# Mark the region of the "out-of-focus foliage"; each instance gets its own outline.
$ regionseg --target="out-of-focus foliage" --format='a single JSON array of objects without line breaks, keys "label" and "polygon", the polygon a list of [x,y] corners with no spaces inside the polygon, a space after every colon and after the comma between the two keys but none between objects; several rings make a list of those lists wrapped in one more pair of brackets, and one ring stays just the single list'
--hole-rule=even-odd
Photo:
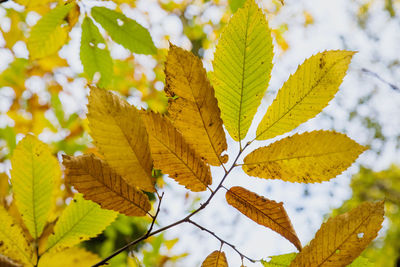
[{"label": "out-of-focus foliage", "polygon": [[398,241],[400,238],[400,167],[393,165],[385,171],[375,172],[370,169],[362,167],[359,173],[353,176],[351,182],[352,196],[349,200],[345,201],[341,208],[333,211],[333,215],[345,212],[355,207],[364,201],[375,201],[379,199],[385,199],[385,216],[387,219],[383,234],[377,239],[364,251],[362,255],[374,262],[374,266],[398,266],[400,262],[400,245]]}]

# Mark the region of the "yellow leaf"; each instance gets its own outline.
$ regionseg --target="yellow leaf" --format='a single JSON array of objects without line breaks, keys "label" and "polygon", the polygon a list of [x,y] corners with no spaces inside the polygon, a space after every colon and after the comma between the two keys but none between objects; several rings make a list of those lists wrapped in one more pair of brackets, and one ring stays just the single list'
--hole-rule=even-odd
[{"label": "yellow leaf", "polygon": [[7,212],[1,204],[0,207],[0,220],[1,224],[0,229],[0,254],[5,256],[16,262],[24,264],[28,266],[32,266],[31,262],[33,251],[33,249],[26,239],[21,228]]},{"label": "yellow leaf", "polygon": [[65,26],[63,22],[67,22],[65,19],[68,15],[71,9],[75,7],[76,3],[71,2],[65,5],[61,4],[52,10],[48,13],[44,15],[32,29],[29,37],[27,42],[27,46],[30,53],[30,57],[34,59],[45,57],[52,54],[56,53],[66,42],[68,38],[69,27]]},{"label": "yellow leaf", "polygon": [[143,193],[134,187],[128,185],[107,163],[93,155],[85,155],[74,157],[63,155],[63,163],[66,168],[66,181],[75,187],[84,197],[97,203],[104,208],[114,210],[129,216],[143,216],[147,214],[151,207],[148,197]]},{"label": "yellow leaf", "polygon": [[269,228],[287,239],[300,251],[302,248],[300,240],[299,240],[288,216],[283,206],[282,202],[278,203],[272,200],[267,199],[241,187],[236,186],[231,188],[226,194],[226,199],[229,204],[239,210],[240,212],[259,224]]},{"label": "yellow leaf", "polygon": [[166,80],[166,86],[165,90],[168,96],[173,97],[178,96],[178,98],[171,98],[169,101],[168,113],[173,125],[180,131],[187,142],[190,145],[198,152],[198,154],[210,164],[216,166],[220,165],[228,160],[227,156],[223,159],[220,157],[221,153],[227,149],[227,145],[221,119],[217,101],[214,95],[214,90],[207,78],[206,72],[202,65],[201,60],[190,52],[182,49],[174,45],[170,45],[170,48],[165,66]]},{"label": "yellow leaf", "polygon": [[152,161],[148,140],[148,135],[140,114],[138,110],[126,101],[114,94],[106,90],[94,87],[91,87],[88,109],[88,117],[91,133],[96,145],[102,153],[110,166],[118,172],[129,185],[138,187],[143,190],[151,192],[155,191],[154,184],[155,180],[151,177]]},{"label": "yellow leaf", "polygon": [[221,252],[216,250],[209,255],[207,257],[203,262],[201,266],[202,267],[228,267],[228,265],[226,257],[224,252]]},{"label": "yellow leaf", "polygon": [[39,267],[51,267],[55,266],[60,267],[84,267],[91,266],[102,260],[97,255],[82,248],[74,247],[57,253],[47,253],[43,255],[39,262]]},{"label": "yellow leaf", "polygon": [[269,179],[279,179],[291,182],[312,183],[326,181],[337,176],[349,167],[366,148],[343,134],[331,131],[324,131],[320,130],[301,134],[296,134],[278,141],[266,147],[259,148],[247,155],[244,160],[243,169],[248,175]]},{"label": "yellow leaf", "polygon": [[372,240],[376,237],[384,218],[384,201],[375,203],[365,202],[349,212],[329,219],[326,223],[323,224],[316,234],[314,239],[300,252],[292,262],[290,266],[346,266],[356,259]]},{"label": "yellow leaf", "polygon": [[14,261],[10,259],[9,258],[2,255],[0,255],[0,266],[3,267],[20,267],[21,265]]},{"label": "yellow leaf", "polygon": [[355,52],[338,50],[340,51],[326,51],[315,55],[306,60],[297,70],[295,74],[291,75],[279,91],[277,96],[271,105],[268,109],[266,114],[259,125],[257,131],[257,140],[265,140],[289,132],[303,123],[314,117],[321,112],[335,95],[346,73],[347,69],[352,57]]},{"label": "yellow leaf", "polygon": [[149,136],[149,140],[152,156],[154,160],[154,167],[157,169],[161,169],[163,173],[167,174],[179,183],[194,192],[207,190],[207,186],[211,184],[212,180],[209,167],[201,159],[197,154],[197,152],[191,148],[183,138],[181,134],[171,123],[166,117],[152,112],[144,113],[144,120]]},{"label": "yellow leaf", "polygon": [[11,171],[11,180],[13,187],[14,197],[19,211],[27,228],[34,239],[40,237],[48,218],[50,212],[54,204],[52,200],[52,196],[54,188],[54,180],[62,177],[58,160],[53,156],[47,146],[32,135],[27,135],[24,139],[19,142],[13,154],[11,161],[12,168]]},{"label": "yellow leaf", "polygon": [[221,112],[222,119],[227,130],[233,139],[237,141],[242,140],[246,135],[254,116],[267,88],[270,79],[270,75],[272,68],[273,48],[271,34],[265,15],[255,2],[254,0],[247,0],[243,8],[241,8],[234,14],[229,23],[224,29],[219,40],[217,45],[213,63],[214,68],[213,83]]},{"label": "yellow leaf", "polygon": [[8,183],[9,178],[7,174],[5,173],[0,173],[0,205],[4,205],[6,202],[6,197],[9,193],[9,181]]}]

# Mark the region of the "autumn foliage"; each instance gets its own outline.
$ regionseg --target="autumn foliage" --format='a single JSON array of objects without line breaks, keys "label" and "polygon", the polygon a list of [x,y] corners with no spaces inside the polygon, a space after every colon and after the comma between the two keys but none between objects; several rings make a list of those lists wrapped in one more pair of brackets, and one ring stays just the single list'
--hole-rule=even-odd
[{"label": "autumn foliage", "polygon": [[[93,20],[100,24],[113,40],[135,53],[154,54],[157,50],[148,31],[141,25],[117,11],[102,7],[92,7],[90,16],[83,18],[80,57],[87,77],[92,80],[97,72],[101,75],[99,81],[90,85],[87,117],[91,136],[96,149],[93,153],[76,156],[63,154],[62,162],[66,183],[79,192],[60,215],[54,212],[54,199],[61,177],[61,170],[58,162],[45,144],[29,134],[19,142],[11,160],[11,180],[14,198],[12,207],[0,207],[0,253],[16,265],[33,266],[50,266],[64,258],[75,259],[82,266],[94,264],[102,265],[117,253],[102,261],[95,255],[76,245],[101,233],[120,213],[129,216],[149,216],[152,222],[147,234],[122,249],[183,223],[192,224],[221,241],[221,247],[206,256],[202,266],[229,266],[222,246],[233,248],[243,261],[260,262],[267,266],[345,266],[352,263],[376,236],[382,224],[384,212],[383,202],[364,203],[347,213],[331,218],[323,224],[313,240],[303,248],[283,204],[238,186],[225,188],[224,183],[234,168],[242,168],[249,176],[300,183],[318,183],[332,179],[347,169],[366,148],[341,133],[321,130],[294,134],[251,151],[251,145],[260,140],[268,140],[292,131],[321,112],[334,97],[345,75],[354,52],[337,50],[321,52],[308,58],[285,83],[259,124],[255,133],[248,131],[268,86],[272,68],[273,48],[271,32],[265,15],[254,0],[248,0],[232,17],[220,36],[214,56],[213,73],[207,73],[199,57],[171,43],[165,64],[165,94],[168,99],[167,113],[162,114],[152,110],[140,110],[130,104],[121,96],[110,91],[112,60],[102,35]],[[226,190],[226,202],[254,222],[276,232],[289,241],[298,252],[273,258],[270,262],[251,259],[231,244],[192,220],[192,216],[206,208],[219,190]],[[75,2],[58,5],[48,13],[33,27],[28,42],[29,55],[35,59],[43,58],[59,50],[65,43],[69,29],[75,25],[79,11]],[[166,184],[175,181],[185,190],[196,192],[210,190],[209,197],[191,213],[171,224],[153,230],[162,200],[162,189],[154,174],[155,170],[162,170]],[[225,171],[218,184],[214,183],[210,166],[218,166]],[[236,155],[227,154],[227,132],[235,142],[230,143],[240,147]],[[152,194],[158,197],[157,205],[148,198]],[[125,33],[131,31],[138,33],[134,36]]]}]

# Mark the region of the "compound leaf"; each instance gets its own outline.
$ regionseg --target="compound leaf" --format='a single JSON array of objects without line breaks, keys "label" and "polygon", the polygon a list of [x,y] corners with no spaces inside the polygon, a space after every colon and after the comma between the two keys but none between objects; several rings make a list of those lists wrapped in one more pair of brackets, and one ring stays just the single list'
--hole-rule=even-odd
[{"label": "compound leaf", "polygon": [[66,17],[67,19],[68,14],[77,3],[72,2],[67,4],[63,5],[62,4],[53,9],[48,13],[43,16],[32,29],[29,37],[27,41],[27,47],[30,53],[30,57],[34,59],[40,58],[56,53],[66,42],[68,38],[68,33],[70,29],[66,24],[67,22]]},{"label": "compound leaf", "polygon": [[228,267],[228,265],[226,257],[224,252],[218,251],[217,250],[208,255],[207,257],[203,262],[201,266],[202,267]]},{"label": "compound leaf", "polygon": [[89,17],[85,17],[85,18],[82,24],[82,31],[80,51],[80,58],[85,72],[91,80],[97,71],[100,73],[100,79],[98,85],[103,88],[110,84],[112,79],[113,67],[113,62],[109,52],[106,45],[105,41],[97,28]]},{"label": "compound leaf", "polygon": [[149,135],[149,140],[152,156],[154,160],[154,167],[157,169],[161,169],[163,173],[167,174],[172,178],[176,180],[179,184],[183,185],[188,189],[195,192],[206,190],[208,185],[210,185],[212,180],[209,167],[200,157],[195,150],[190,147],[179,132],[166,117],[152,112],[144,113],[143,114],[144,121]]},{"label": "compound leaf", "polygon": [[28,135],[18,143],[11,160],[12,169],[11,172],[11,180],[13,187],[14,197],[19,211],[27,228],[34,239],[39,238],[47,221],[49,214],[54,203],[52,196],[54,188],[54,183],[55,179],[60,179],[61,175],[60,167],[57,159],[52,154],[47,146],[32,135]]},{"label": "compound leaf", "polygon": [[245,137],[250,125],[269,83],[272,66],[273,50],[271,34],[266,18],[262,11],[253,0],[247,0],[243,8],[241,8],[234,14],[229,23],[225,28],[222,33],[216,49],[213,64],[214,68],[213,83],[221,112],[222,119],[226,128],[233,139],[237,141],[241,140]]},{"label": "compound leaf", "polygon": [[330,100],[334,97],[346,73],[347,69],[352,57],[355,52],[347,51],[327,51],[317,54],[307,59],[285,83],[279,91],[277,96],[267,111],[264,117],[260,123],[257,130],[257,140],[266,140],[290,131],[312,118],[322,111],[328,104]]},{"label": "compound leaf", "polygon": [[24,235],[24,231],[22,229],[14,220],[8,213],[2,205],[0,205],[0,220],[1,224],[0,231],[0,254],[5,256],[16,262],[29,266],[33,266],[31,262],[32,257],[33,253],[33,248],[28,242]]},{"label": "compound leaf", "polygon": [[300,251],[302,248],[301,244],[292,225],[290,220],[283,206],[283,203],[278,203],[272,200],[267,199],[252,192],[244,188],[236,186],[227,191],[226,196],[227,202],[249,218],[259,224],[269,228],[287,239]]},{"label": "compound leaf", "polygon": [[55,266],[60,267],[84,267],[91,266],[102,260],[97,255],[82,248],[77,247],[73,247],[56,253],[48,253],[44,254],[41,258],[39,262],[39,267]]},{"label": "compound leaf", "polygon": [[154,185],[155,181],[151,176],[152,166],[152,162],[146,129],[139,112],[136,108],[120,97],[106,90],[92,87],[90,92],[87,117],[89,121],[90,133],[96,145],[104,156],[108,164],[117,171],[129,185],[138,187],[143,190],[151,192],[155,191]]},{"label": "compound leaf", "polygon": [[147,214],[151,207],[151,205],[146,195],[134,187],[127,184],[107,163],[91,154],[74,157],[63,155],[63,163],[66,168],[66,178],[67,182],[74,186],[79,192],[83,194],[85,198],[93,201],[99,204],[102,208],[114,210],[129,216],[143,216]]},{"label": "compound leaf", "polygon": [[103,7],[94,7],[90,10],[93,17],[108,33],[113,40],[131,51],[131,52],[141,54],[155,54],[157,50],[147,29],[142,26],[135,21],[116,11]]},{"label": "compound leaf", "polygon": [[286,181],[293,182],[312,183],[326,181],[337,176],[349,167],[366,148],[360,145],[345,135],[337,132],[321,130],[299,134],[285,138],[266,147],[259,148],[247,155],[244,160],[243,170],[249,175],[269,179],[280,179]]},{"label": "compound leaf", "polygon": [[227,156],[220,158],[221,153],[227,149],[227,145],[221,119],[217,101],[214,95],[214,90],[208,81],[206,72],[202,65],[201,60],[190,52],[171,44],[170,48],[165,66],[166,80],[166,85],[165,90],[168,96],[178,98],[170,98],[168,110],[169,116],[174,126],[180,131],[187,142],[195,149],[198,154],[210,164],[216,166],[227,161]]},{"label": "compound leaf", "polygon": [[326,223],[323,224],[316,234],[314,239],[300,252],[292,262],[290,266],[346,266],[359,256],[360,254],[376,236],[381,227],[384,217],[384,201],[375,203],[365,202],[349,212],[329,219]]},{"label": "compound leaf", "polygon": [[49,236],[47,243],[47,251],[51,249],[58,250],[73,246],[85,240],[87,240],[100,234],[108,225],[114,221],[118,213],[110,210],[103,209],[97,204],[89,200],[86,200],[78,193],[63,212],[54,227],[54,233]]}]

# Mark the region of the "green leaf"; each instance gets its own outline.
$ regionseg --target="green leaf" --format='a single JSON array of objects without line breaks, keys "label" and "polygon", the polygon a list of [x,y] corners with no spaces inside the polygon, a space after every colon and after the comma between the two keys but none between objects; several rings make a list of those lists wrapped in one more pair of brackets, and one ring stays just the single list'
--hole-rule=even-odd
[{"label": "green leaf", "polygon": [[248,0],[243,7],[236,12],[231,19],[228,25],[223,31],[215,52],[213,83],[221,112],[221,116],[225,126],[232,138],[237,141],[242,140],[246,135],[255,114],[269,83],[272,66],[273,48],[270,30],[265,16],[260,8],[255,4],[254,0]]},{"label": "green leaf", "polygon": [[122,45],[129,50],[134,53],[141,54],[155,54],[157,50],[147,29],[142,26],[135,21],[127,17],[121,13],[109,9],[104,7],[92,7],[91,13],[93,17],[108,33],[114,41]]},{"label": "green leaf", "polygon": [[69,27],[66,25],[67,21],[65,19],[69,12],[76,4],[72,2],[64,5],[60,5],[55,8],[48,13],[44,15],[32,29],[29,37],[27,41],[27,46],[30,53],[31,58],[35,59],[40,58],[56,53],[66,42],[68,38]]},{"label": "green leaf", "polygon": [[54,228],[54,233],[48,239],[46,251],[51,249],[56,250],[63,248],[70,247],[96,236],[102,232],[106,227],[114,221],[118,214],[117,212],[103,209],[97,204],[89,200],[84,199],[81,194],[77,194],[75,197],[63,212],[56,224]]},{"label": "green leaf", "polygon": [[244,4],[246,0],[229,0],[229,5],[232,12],[233,13],[235,13],[239,8],[243,7]]},{"label": "green leaf", "polygon": [[12,169],[11,172],[11,178],[16,204],[26,226],[33,238],[36,239],[40,236],[46,223],[49,213],[54,203],[52,197],[55,179],[60,179],[61,173],[58,161],[51,153],[47,146],[32,135],[28,135],[18,143],[11,160]]},{"label": "green leaf", "polygon": [[80,52],[80,57],[82,64],[84,68],[84,72],[88,75],[89,79],[93,79],[94,73],[99,72],[101,76],[99,81],[98,86],[103,88],[108,86],[112,80],[113,68],[113,64],[112,59],[106,45],[105,41],[97,28],[89,17],[86,17],[82,24],[82,32]]},{"label": "green leaf", "polygon": [[277,266],[284,267],[288,267],[295,257],[296,257],[297,253],[288,253],[290,254],[286,254],[274,256],[270,256],[270,261],[266,262],[268,261],[261,260],[261,263],[266,267],[279,267]]},{"label": "green leaf", "polygon": [[13,152],[16,147],[16,134],[13,127],[10,127],[8,126],[4,128],[0,128],[0,139],[2,139],[6,141],[8,149],[8,155],[12,155]]},{"label": "green leaf", "polygon": [[345,75],[354,52],[337,50],[339,51],[326,51],[315,55],[306,60],[288,80],[279,91],[277,96],[274,101],[268,109],[266,114],[260,123],[257,130],[257,140],[265,140],[289,132],[303,123],[314,117],[323,110],[334,97]]},{"label": "green leaf", "polygon": [[16,262],[24,264],[28,266],[32,266],[31,262],[33,251],[33,249],[28,242],[25,237],[22,229],[7,212],[1,204],[0,207],[0,220],[1,224],[0,229],[0,256],[3,255],[11,259]]}]

